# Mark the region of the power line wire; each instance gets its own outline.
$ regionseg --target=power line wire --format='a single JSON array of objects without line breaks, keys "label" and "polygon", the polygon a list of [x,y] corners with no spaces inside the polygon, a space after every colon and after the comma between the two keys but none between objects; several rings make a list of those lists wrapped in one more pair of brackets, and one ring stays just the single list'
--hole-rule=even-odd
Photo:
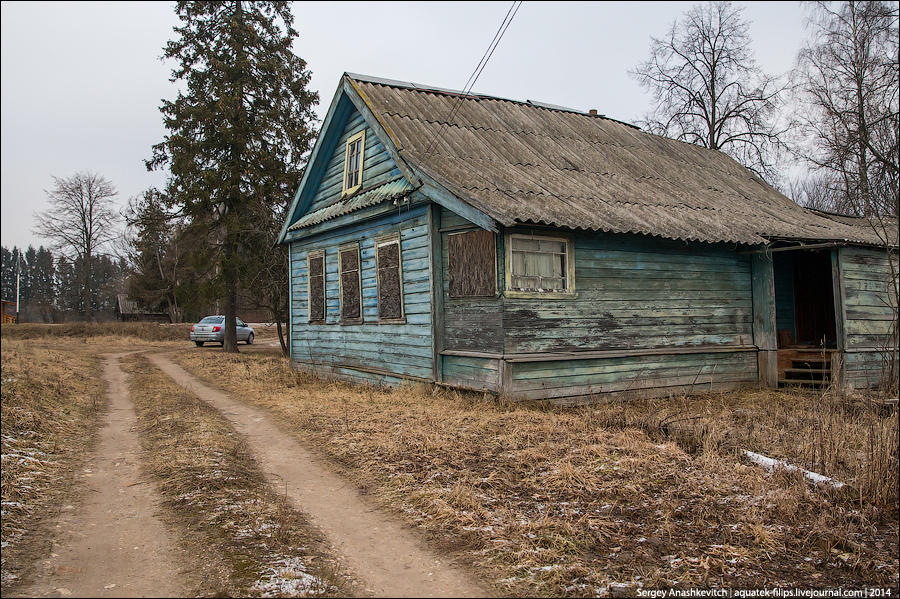
[{"label": "power line wire", "polygon": [[[457,98],[444,120],[450,125],[450,121],[456,114],[461,106],[464,99],[470,95],[472,89],[493,55],[502,38],[521,6],[523,0],[514,0],[511,5],[493,38],[466,83],[461,94]],[[425,151],[424,155],[427,156],[432,150],[443,132],[440,122],[436,131]]]}]

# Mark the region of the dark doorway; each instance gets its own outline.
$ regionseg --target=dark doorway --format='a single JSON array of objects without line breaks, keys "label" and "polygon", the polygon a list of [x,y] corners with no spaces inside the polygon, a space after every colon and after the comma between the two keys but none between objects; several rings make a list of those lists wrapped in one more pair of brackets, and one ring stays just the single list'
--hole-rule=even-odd
[{"label": "dark doorway", "polygon": [[797,250],[780,252],[773,255],[775,280],[776,314],[779,347],[805,347],[836,348],[836,332],[831,259],[831,250]]},{"label": "dark doorway", "polygon": [[795,310],[797,322],[797,344],[802,345],[822,346],[831,348],[836,346],[836,332],[832,277],[831,258],[829,251],[800,251],[795,262]]}]

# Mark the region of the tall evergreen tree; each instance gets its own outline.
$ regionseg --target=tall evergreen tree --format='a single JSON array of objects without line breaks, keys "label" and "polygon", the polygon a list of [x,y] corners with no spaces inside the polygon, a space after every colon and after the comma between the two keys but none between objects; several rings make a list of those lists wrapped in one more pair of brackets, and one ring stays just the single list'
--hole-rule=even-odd
[{"label": "tall evergreen tree", "polygon": [[318,100],[318,94],[307,89],[311,75],[304,60],[291,53],[291,44],[297,37],[289,4],[283,1],[258,1],[230,0],[226,2],[177,2],[176,12],[182,24],[175,28],[176,38],[165,45],[164,58],[176,61],[171,80],[183,82],[184,90],[172,101],[164,101],[161,108],[169,135],[155,147],[147,165],[149,169],[170,168],[166,194],[170,207],[177,207],[192,226],[204,229],[224,305],[226,318],[225,351],[237,351],[235,324],[237,293],[241,285],[243,262],[258,253],[255,216],[286,200],[299,179],[300,165],[314,137],[312,109]]},{"label": "tall evergreen tree", "polygon": [[15,295],[15,256],[13,252],[16,249],[11,250],[4,246],[0,250],[0,292],[3,300],[12,301]]}]

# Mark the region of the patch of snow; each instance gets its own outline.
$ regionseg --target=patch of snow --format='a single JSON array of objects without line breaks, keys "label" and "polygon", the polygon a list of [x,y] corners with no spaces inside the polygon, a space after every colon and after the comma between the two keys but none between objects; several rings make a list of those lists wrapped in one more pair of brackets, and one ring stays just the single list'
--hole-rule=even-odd
[{"label": "patch of snow", "polygon": [[789,472],[794,472],[799,471],[809,480],[815,483],[827,483],[836,488],[844,487],[844,483],[823,475],[803,469],[783,461],[775,459],[747,450],[743,450],[743,454],[755,463],[771,471],[777,468],[781,468]]},{"label": "patch of snow", "polygon": [[251,590],[259,593],[264,597],[309,596],[320,595],[328,590],[328,585],[317,577],[306,572],[306,566],[300,558],[290,557],[275,561],[275,567],[270,568],[264,576],[254,584]]}]

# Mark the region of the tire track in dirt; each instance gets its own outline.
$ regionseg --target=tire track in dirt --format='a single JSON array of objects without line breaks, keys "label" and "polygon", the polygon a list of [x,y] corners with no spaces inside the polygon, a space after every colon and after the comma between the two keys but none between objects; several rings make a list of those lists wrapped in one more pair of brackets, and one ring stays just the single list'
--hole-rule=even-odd
[{"label": "tire track in dirt", "polygon": [[56,537],[50,557],[38,566],[34,582],[21,592],[26,596],[135,597],[162,597],[183,596],[187,590],[179,584],[179,559],[183,559],[164,524],[154,515],[159,506],[159,499],[152,484],[142,477],[140,470],[140,444],[134,429],[136,416],[128,395],[126,376],[119,364],[120,354],[105,356],[103,376],[107,385],[108,409],[107,422],[100,431],[96,450],[84,466],[80,476],[84,482],[83,502],[76,506],[65,506],[56,524]]},{"label": "tire track in dirt", "polygon": [[407,526],[366,502],[351,484],[331,471],[323,461],[278,427],[264,411],[253,408],[205,384],[161,354],[150,354],[151,361],[176,382],[222,412],[245,437],[251,449],[274,483],[284,489],[297,508],[306,513],[314,524],[320,528],[369,592],[381,597],[477,597],[490,596],[489,592],[475,581],[473,576],[428,549]]}]

